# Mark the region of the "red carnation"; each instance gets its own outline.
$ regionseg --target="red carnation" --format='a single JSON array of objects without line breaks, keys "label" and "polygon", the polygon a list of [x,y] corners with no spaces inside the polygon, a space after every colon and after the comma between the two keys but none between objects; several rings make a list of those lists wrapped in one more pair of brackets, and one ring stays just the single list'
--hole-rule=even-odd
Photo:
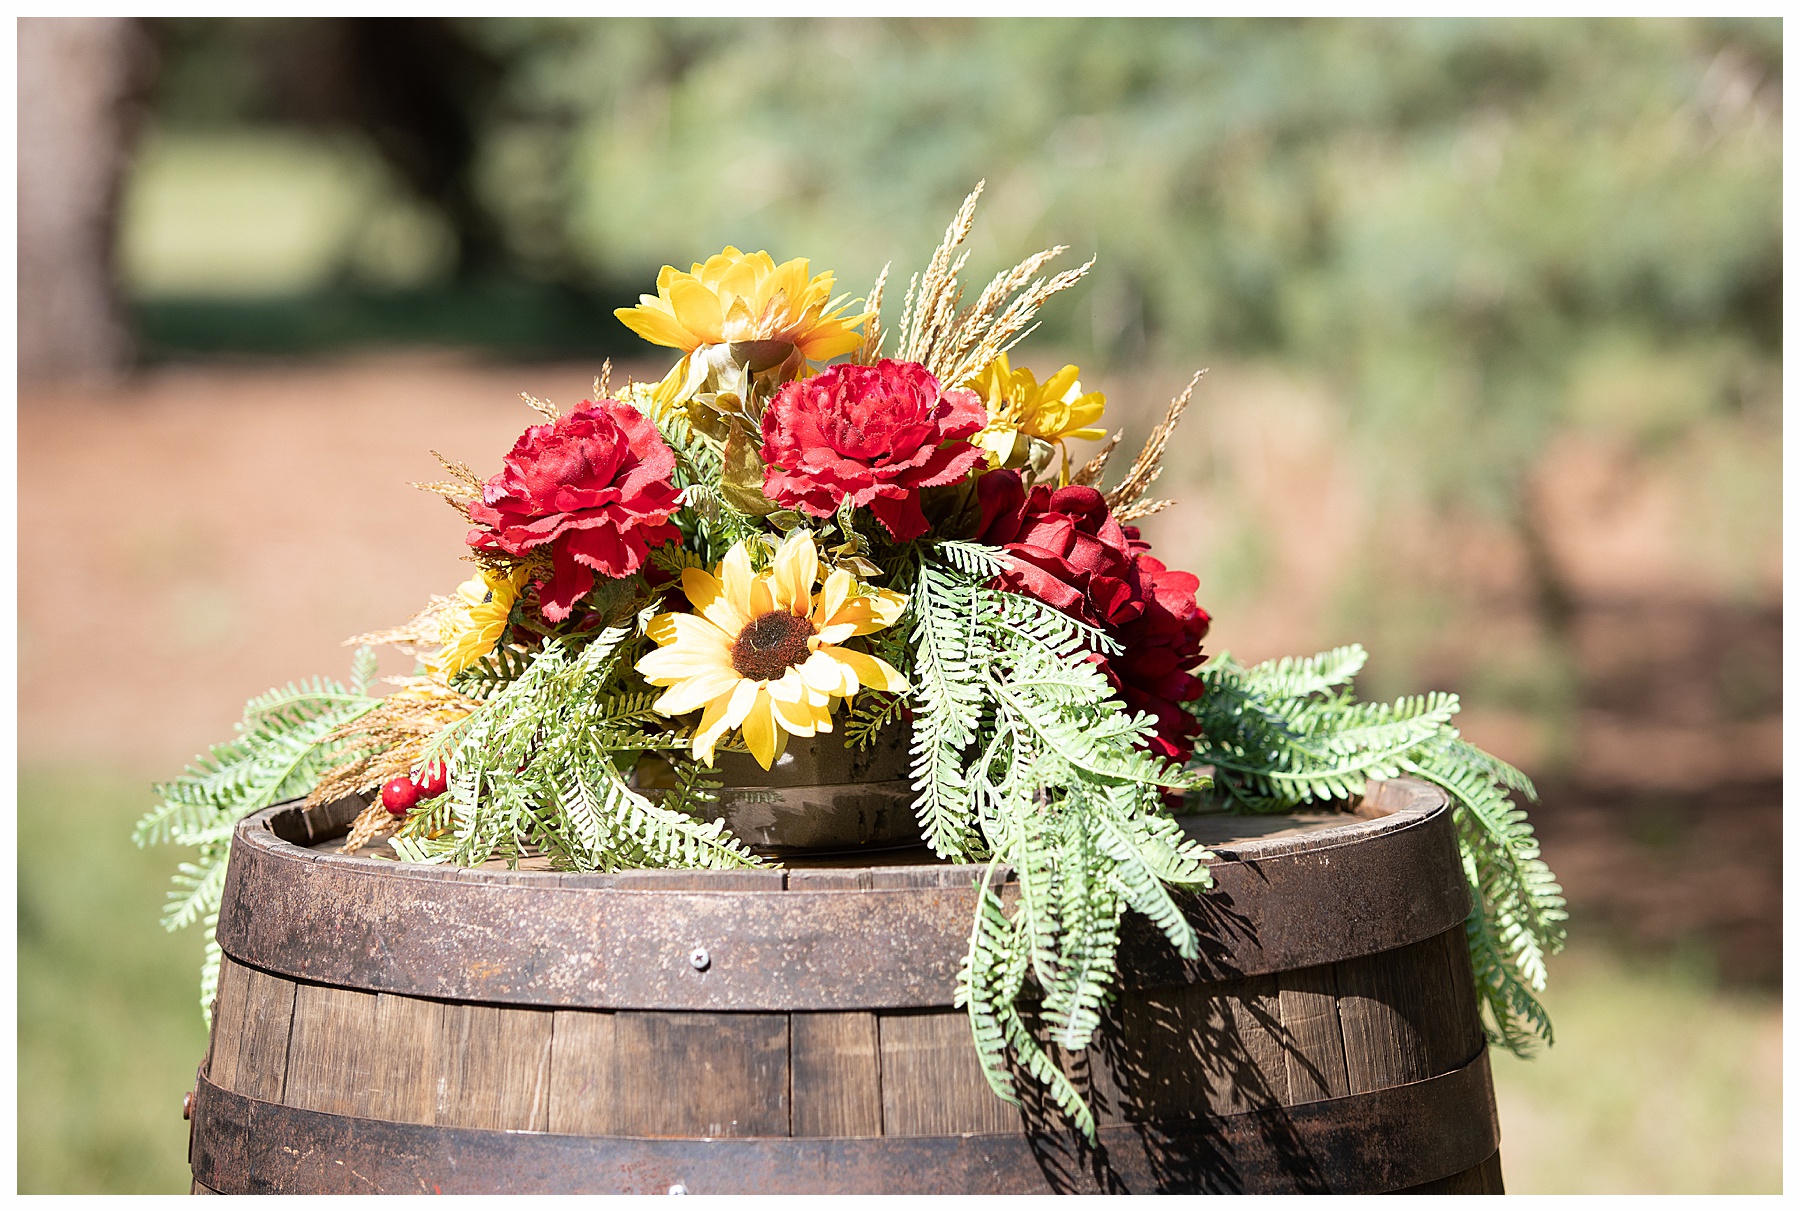
[{"label": "red carnation", "polygon": [[1191,754],[1198,726],[1182,704],[1198,696],[1202,684],[1189,673],[1203,661],[1200,647],[1211,618],[1195,602],[1199,581],[1189,573],[1170,570],[1151,556],[1136,527],[1120,527],[1100,493],[1088,486],[1034,487],[1028,495],[1017,472],[1002,470],[983,475],[976,485],[982,520],[977,538],[1007,551],[1010,567],[997,581],[1005,589],[1031,596],[1107,632],[1123,646],[1121,653],[1093,658],[1130,708],[1152,714],[1158,723],[1150,748],[1165,757],[1186,760]]},{"label": "red carnation", "polygon": [[552,423],[532,426],[516,442],[501,471],[484,485],[481,501],[472,502],[468,513],[477,526],[466,541],[476,549],[516,555],[550,544],[554,575],[540,590],[541,613],[550,621],[563,621],[592,586],[596,572],[615,579],[631,575],[644,565],[649,548],[678,538],[677,528],[666,520],[679,504],[679,492],[670,484],[675,458],[651,422],[628,404],[607,400],[586,403]]},{"label": "red carnation", "polygon": [[787,383],[771,401],[762,419],[764,494],[780,506],[824,518],[833,514],[844,500],[869,509],[896,540],[905,541],[924,535],[930,527],[920,507],[920,489],[956,483],[983,457],[981,449],[965,440],[986,424],[986,410],[974,391],[942,390],[936,379],[920,364],[884,359],[872,366],[839,364],[812,378]]}]

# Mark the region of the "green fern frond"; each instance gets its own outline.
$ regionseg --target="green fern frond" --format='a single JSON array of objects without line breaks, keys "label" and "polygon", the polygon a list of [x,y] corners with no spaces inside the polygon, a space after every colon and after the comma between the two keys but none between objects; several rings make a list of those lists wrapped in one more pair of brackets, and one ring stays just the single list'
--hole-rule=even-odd
[{"label": "green fern frond", "polygon": [[1490,1039],[1523,1055],[1536,1038],[1551,1040],[1550,1023],[1533,994],[1544,989],[1546,957],[1561,949],[1565,939],[1566,905],[1523,812],[1509,798],[1514,791],[1535,799],[1535,788],[1522,772],[1460,739],[1451,722],[1460,705],[1454,695],[1434,694],[1384,704],[1355,702],[1350,681],[1366,656],[1355,645],[1302,660],[1291,658],[1246,670],[1227,656],[1214,659],[1200,674],[1206,691],[1191,707],[1204,735],[1193,762],[1214,767],[1216,794],[1248,811],[1285,811],[1314,799],[1342,800],[1363,794],[1367,779],[1410,775],[1439,785],[1452,801],[1466,875],[1475,905],[1468,930],[1471,958]]}]

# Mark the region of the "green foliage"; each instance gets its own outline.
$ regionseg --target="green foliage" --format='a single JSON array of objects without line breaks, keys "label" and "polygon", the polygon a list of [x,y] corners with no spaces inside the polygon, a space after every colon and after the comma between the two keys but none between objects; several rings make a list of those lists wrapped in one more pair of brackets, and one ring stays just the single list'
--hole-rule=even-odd
[{"label": "green foliage", "polygon": [[1459,708],[1455,695],[1434,694],[1385,704],[1355,702],[1350,684],[1367,655],[1354,645],[1303,659],[1286,658],[1246,669],[1225,654],[1201,671],[1206,693],[1191,706],[1204,734],[1193,762],[1214,767],[1213,793],[1231,807],[1254,812],[1282,812],[1315,800],[1343,800],[1363,793],[1365,780],[1407,775],[1434,783],[1448,792],[1454,808],[1463,863],[1475,904],[1467,928],[1473,965],[1492,1040],[1524,1055],[1538,1038],[1552,1041],[1551,1023],[1534,995],[1545,988],[1545,956],[1562,948],[1566,915],[1561,889],[1543,860],[1526,815],[1508,797],[1514,790],[1536,798],[1531,782],[1521,772],[1461,740],[1449,721]]},{"label": "green foliage", "polygon": [[470,698],[486,700],[503,687],[522,677],[530,665],[533,653],[502,642],[449,680],[452,688]]},{"label": "green foliage", "polygon": [[370,712],[379,702],[366,693],[375,671],[374,653],[365,647],[354,655],[350,688],[320,677],[251,699],[233,741],[213,747],[208,758],[196,760],[182,777],[155,788],[164,802],[141,817],[132,836],[139,847],[161,843],[197,847],[196,861],[180,863],[163,917],[164,927],[172,931],[201,921],[206,937],[200,1001],[209,1018],[220,958],[214,936],[232,832],[240,818],[282,801],[307,794],[326,770],[353,755],[353,746],[328,738],[332,732]]},{"label": "green foliage", "polygon": [[499,690],[460,727],[450,754],[448,795],[417,810],[391,845],[405,860],[475,866],[497,856],[514,862],[533,849],[551,855],[561,866],[581,870],[658,867],[732,868],[756,865],[756,859],[715,820],[707,824],[691,814],[713,803],[712,786],[689,764],[677,762],[678,786],[661,804],[630,788],[618,761],[647,749],[682,749],[687,738],[664,731],[652,709],[655,692],[619,690],[617,676],[639,649],[634,627],[607,628],[577,649],[567,640],[549,640],[523,675]]},{"label": "green foliage", "polygon": [[[1000,567],[996,553],[974,544],[942,541],[929,547],[913,583],[909,608],[915,652],[913,774],[922,833],[941,855],[988,864],[956,996],[969,1015],[984,1073],[997,1096],[1017,1102],[1012,1065],[1033,1077],[1090,1139],[1094,1129],[1091,1112],[1039,1041],[1019,1008],[1029,980],[1041,997],[1040,1022],[1054,1043],[1070,1051],[1085,1048],[1112,993],[1120,919],[1128,907],[1150,918],[1184,957],[1197,954],[1197,937],[1169,891],[1209,886],[1205,852],[1161,812],[1161,789],[1197,781],[1150,756],[1143,747],[1153,721],[1127,711],[1084,654],[1108,642],[1091,630],[1034,600],[985,587]],[[1001,864],[1018,879],[1019,901],[1010,919],[988,887]]]},{"label": "green foliage", "polygon": [[[1230,20],[734,21],[523,19],[464,23],[462,31],[511,66],[482,131],[486,194],[518,254],[553,272],[580,264],[594,281],[638,283],[729,243],[811,260],[857,291],[889,260],[917,262],[974,180],[986,177],[1008,222],[988,236],[996,265],[1057,242],[1101,254],[1087,305],[1046,319],[1046,337],[1095,361],[1271,355],[1324,372],[1353,390],[1368,437],[1394,439],[1434,489],[1494,499],[1555,422],[1581,413],[1579,379],[1623,344],[1700,380],[1686,407],[1721,416],[1736,407],[1736,377],[1779,356],[1782,30],[1778,21],[1464,20],[1238,21]],[[1627,409],[1605,423],[1628,432],[1647,422]]]}]

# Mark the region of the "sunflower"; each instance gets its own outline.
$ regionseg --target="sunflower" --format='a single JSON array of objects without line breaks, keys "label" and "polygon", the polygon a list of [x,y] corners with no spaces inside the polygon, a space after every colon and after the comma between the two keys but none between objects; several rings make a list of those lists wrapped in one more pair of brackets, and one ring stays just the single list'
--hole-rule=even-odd
[{"label": "sunflower", "polygon": [[617,318],[650,343],[678,348],[689,354],[704,345],[746,342],[778,342],[796,346],[807,359],[821,361],[856,350],[863,338],[853,330],[866,317],[848,314],[842,298],[831,299],[834,276],[830,271],[809,277],[809,262],[802,257],[777,266],[767,252],[745,254],[731,246],[685,273],[666,265],[658,275],[656,296],[641,295],[639,306],[614,311]]},{"label": "sunflower", "polygon": [[1066,483],[1069,469],[1066,440],[1091,440],[1105,437],[1105,430],[1095,425],[1104,413],[1105,396],[1098,392],[1082,393],[1077,365],[1066,365],[1040,385],[1028,368],[1012,369],[1007,355],[1002,353],[965,384],[985,400],[990,423],[974,440],[1003,459],[1012,446],[1014,432],[1054,445],[1062,455],[1061,480]]},{"label": "sunflower", "polygon": [[683,572],[682,589],[695,613],[664,613],[652,619],[648,632],[660,647],[641,658],[635,667],[653,685],[669,688],[653,705],[661,715],[679,716],[704,708],[692,740],[693,756],[712,764],[717,743],[728,730],[739,727],[750,752],[766,770],[785,749],[788,735],[808,737],[832,730],[832,702],[865,689],[901,692],[909,687],[900,673],[877,657],[838,645],[852,636],[870,634],[896,623],[905,604],[903,596],[884,590],[856,593],[856,577],[844,570],[831,571],[819,593],[812,593],[821,568],[813,535],[800,530],[784,540],[767,572],[753,573],[746,544],[735,544],[713,574],[692,567]]},{"label": "sunflower", "polygon": [[525,568],[520,567],[509,574],[486,569],[459,586],[449,608],[440,618],[440,641],[444,645],[436,655],[426,660],[426,668],[447,678],[465,670],[494,649],[502,634],[512,609],[529,574]]}]

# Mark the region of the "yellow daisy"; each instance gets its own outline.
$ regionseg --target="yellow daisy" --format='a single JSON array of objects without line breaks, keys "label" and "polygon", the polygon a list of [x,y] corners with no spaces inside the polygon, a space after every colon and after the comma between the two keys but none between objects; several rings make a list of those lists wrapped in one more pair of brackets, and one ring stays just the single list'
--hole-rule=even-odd
[{"label": "yellow daisy", "polygon": [[447,678],[463,671],[494,649],[529,574],[522,566],[510,574],[484,570],[458,587],[453,603],[440,620],[440,642],[445,646],[434,656],[426,660],[427,668]]},{"label": "yellow daisy", "polygon": [[747,255],[731,246],[685,273],[666,265],[658,275],[656,296],[641,295],[639,306],[614,311],[617,318],[650,343],[678,348],[689,354],[703,345],[745,342],[782,342],[797,346],[807,359],[821,361],[856,350],[863,338],[853,330],[866,316],[849,314],[841,299],[830,298],[835,275],[828,272],[809,277],[809,261],[801,258],[777,265],[766,251]]},{"label": "yellow daisy", "polygon": [[986,449],[1003,458],[1012,445],[1012,435],[1016,432],[1054,445],[1062,455],[1061,479],[1066,483],[1069,470],[1066,440],[1091,440],[1105,437],[1105,429],[1095,426],[1105,411],[1105,396],[1100,392],[1083,393],[1078,379],[1079,367],[1068,364],[1040,385],[1029,369],[1012,370],[1007,354],[1000,354],[964,385],[983,397],[989,413],[989,424],[974,440]]},{"label": "yellow daisy", "polygon": [[856,595],[856,577],[840,568],[826,576],[821,593],[812,593],[821,568],[813,535],[799,530],[783,541],[768,572],[753,574],[745,543],[735,545],[713,574],[692,567],[683,572],[682,588],[695,613],[664,613],[652,619],[648,633],[660,646],[640,659],[635,667],[651,684],[668,688],[653,706],[662,715],[679,716],[704,708],[691,744],[694,757],[712,763],[717,742],[729,730],[740,727],[747,747],[766,770],[785,749],[788,735],[807,737],[830,730],[833,701],[867,689],[900,692],[909,688],[901,673],[877,657],[839,645],[850,637],[880,631],[898,621],[906,600],[885,589]]}]

